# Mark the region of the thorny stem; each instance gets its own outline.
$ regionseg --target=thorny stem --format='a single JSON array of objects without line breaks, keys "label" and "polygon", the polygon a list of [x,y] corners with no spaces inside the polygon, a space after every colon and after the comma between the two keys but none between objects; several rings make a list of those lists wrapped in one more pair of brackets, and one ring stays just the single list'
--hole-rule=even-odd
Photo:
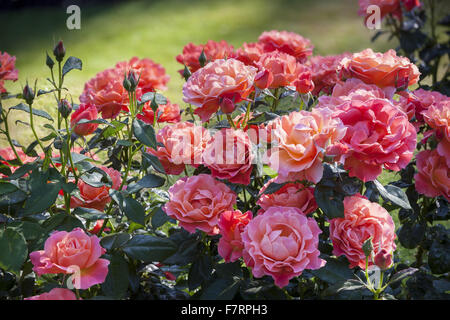
[{"label": "thorny stem", "polygon": [[[20,164],[23,165],[23,163],[17,152],[17,151],[14,145],[10,136],[6,112],[5,114],[2,108],[1,113],[1,114],[5,127],[5,129],[4,134],[5,134],[9,144]],[[0,107],[1,105],[1,100],[0,102]]]}]

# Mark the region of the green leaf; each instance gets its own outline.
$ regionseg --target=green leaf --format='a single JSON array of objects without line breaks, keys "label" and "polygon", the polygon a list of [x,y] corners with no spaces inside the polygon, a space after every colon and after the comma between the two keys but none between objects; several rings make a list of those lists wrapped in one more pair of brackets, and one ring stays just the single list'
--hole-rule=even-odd
[{"label": "green leaf", "polygon": [[[46,112],[45,111],[33,108],[33,115],[39,116],[51,121],[53,121],[53,118]],[[17,105],[10,108],[10,109],[23,111],[29,113],[30,113],[30,109],[29,106],[24,104],[25,103],[21,103]]]},{"label": "green leaf", "polygon": [[78,58],[71,56],[66,60],[62,69],[62,75],[63,77],[70,71],[74,69],[82,70],[82,61]]},{"label": "green leaf", "polygon": [[377,180],[373,181],[378,191],[382,197],[384,199],[389,201],[393,204],[405,209],[412,209],[407,196],[403,190],[395,186],[391,185],[384,186]]},{"label": "green leaf", "polygon": [[117,203],[121,211],[131,220],[142,225],[145,225],[145,210],[140,203],[136,200],[132,198],[124,196],[124,193],[116,190],[110,190],[110,194],[112,199]]},{"label": "green leaf", "polygon": [[156,237],[148,235],[136,235],[129,241],[123,246],[123,250],[130,258],[145,261],[143,262],[163,261],[172,255],[177,251],[177,247],[175,243],[168,238],[164,238]]},{"label": "green leaf", "polygon": [[327,262],[324,267],[319,269],[310,271],[313,275],[330,284],[334,284],[336,283],[345,281],[349,279],[353,278],[353,272],[349,268],[348,264],[340,260],[333,258],[326,258]]},{"label": "green leaf", "polygon": [[404,223],[397,231],[398,238],[402,246],[408,249],[412,249],[416,248],[423,239],[425,235],[426,229],[426,225],[420,223],[416,224],[408,223]]},{"label": "green leaf", "polygon": [[142,155],[145,160],[149,162],[156,171],[161,173],[166,174],[165,170],[158,158],[155,156],[145,152],[142,152]]},{"label": "green leaf", "polygon": [[84,227],[81,221],[75,217],[71,215],[64,213],[57,213],[50,217],[50,218],[43,222],[42,227],[49,233],[55,230],[62,231],[72,231],[73,229],[78,227],[84,229]]},{"label": "green leaf", "polygon": [[107,296],[112,297],[116,299],[120,299],[124,297],[126,293],[129,286],[129,272],[128,263],[125,258],[121,255],[117,254],[113,254],[111,257],[109,266],[108,267],[108,274],[105,281],[102,285],[102,290]]},{"label": "green leaf", "polygon": [[2,181],[0,181],[0,195],[2,195],[6,194],[11,193],[18,190],[18,188],[14,185],[10,183]]},{"label": "green leaf", "polygon": [[86,220],[90,221],[94,221],[107,218],[106,214],[98,210],[91,208],[77,207],[73,212],[73,214],[78,216]]},{"label": "green leaf", "polygon": [[152,92],[148,92],[141,96],[141,100],[139,102],[140,105],[146,103],[146,102],[155,100],[155,102],[159,105],[166,105],[167,103],[167,98],[162,95],[158,93]]},{"label": "green leaf", "polygon": [[240,281],[235,281],[228,279],[219,278],[210,284],[208,287],[204,289],[200,297],[201,300],[229,300],[233,299],[239,289],[240,285]]},{"label": "green leaf", "polygon": [[153,210],[153,212],[151,222],[152,227],[156,229],[157,228],[161,227],[163,225],[167,222],[170,221],[170,217],[165,213],[161,207],[158,207]]},{"label": "green leaf", "polygon": [[115,249],[122,247],[130,238],[130,235],[127,233],[116,233],[118,234],[114,234],[106,236],[101,239],[100,243],[102,247],[109,251]]},{"label": "green leaf", "polygon": [[143,144],[156,150],[157,148],[157,143],[154,129],[151,125],[147,124],[141,120],[139,119],[134,119],[133,124],[132,124],[134,136]]},{"label": "green leaf", "polygon": [[410,276],[419,270],[419,269],[410,267],[412,268],[410,268],[404,269],[396,273],[392,276],[391,277],[388,283],[390,285],[396,282],[400,281],[405,278]]},{"label": "green leaf", "polygon": [[60,182],[56,183],[40,183],[37,187],[33,188],[30,197],[26,201],[24,206],[22,210],[20,211],[22,215],[29,215],[33,214],[42,213],[52,205],[54,204],[62,187]]},{"label": "green leaf", "polygon": [[343,196],[336,193],[332,189],[327,187],[323,187],[318,184],[314,190],[314,194],[317,204],[322,210],[329,219],[338,218],[344,218],[344,213]]},{"label": "green leaf", "polygon": [[272,194],[276,192],[282,188],[287,183],[278,183],[272,182],[265,190],[263,193],[266,194]]},{"label": "green leaf", "polygon": [[8,228],[14,229],[16,231],[24,235],[24,236],[27,241],[32,240],[37,240],[41,238],[45,234],[45,230],[38,223],[27,221],[15,221],[8,225]]},{"label": "green leaf", "polygon": [[163,186],[165,182],[164,178],[157,175],[151,174],[145,175],[142,179],[135,183],[131,184],[127,187],[127,192],[131,194],[139,191],[144,188],[155,188]]},{"label": "green leaf", "polygon": [[27,257],[28,253],[27,244],[24,236],[20,233],[12,229],[8,228],[5,230],[0,230],[0,267],[17,275],[19,276],[22,265],[25,261]]},{"label": "green leaf", "polygon": [[202,255],[195,260],[192,264],[189,270],[188,279],[188,284],[189,290],[193,290],[198,287],[204,282],[209,280],[213,271],[211,259],[208,255]]}]

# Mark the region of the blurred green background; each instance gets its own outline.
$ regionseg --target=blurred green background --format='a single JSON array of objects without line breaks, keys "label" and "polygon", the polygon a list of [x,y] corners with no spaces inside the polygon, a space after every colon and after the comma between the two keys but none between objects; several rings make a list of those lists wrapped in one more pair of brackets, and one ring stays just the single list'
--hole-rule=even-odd
[{"label": "blurred green background", "polygon": [[[237,48],[244,42],[255,42],[263,31],[272,29],[294,31],[310,39],[315,47],[314,54],[334,54],[350,51],[356,52],[369,47],[383,51],[394,45],[385,38],[375,43],[369,41],[374,33],[363,26],[362,18],[357,15],[358,5],[356,0],[276,0],[219,0],[165,0],[163,1],[121,1],[105,4],[81,5],[81,30],[68,30],[66,26],[67,17],[66,6],[54,7],[34,7],[0,13],[1,51],[5,51],[17,57],[16,65],[19,70],[19,80],[14,83],[7,83],[6,87],[12,92],[19,92],[27,80],[31,83],[38,79],[38,88],[50,88],[45,78],[49,77],[49,71],[45,64],[46,50],[51,54],[54,45],[58,40],[63,39],[68,54],[81,58],[83,62],[83,71],[74,70],[66,77],[65,84],[76,103],[86,81],[104,69],[114,66],[116,62],[127,60],[134,56],[150,58],[163,65],[171,78],[166,95],[173,101],[182,105],[181,89],[184,81],[176,71],[183,67],[174,60],[188,42],[203,43],[210,39],[217,41],[224,39]],[[52,114],[56,114],[56,106],[51,95],[38,98],[35,107],[44,109]],[[18,141],[32,139],[21,128],[16,128],[13,135]],[[21,115],[19,111],[13,118],[18,119]],[[20,136],[15,135],[20,131]]]}]

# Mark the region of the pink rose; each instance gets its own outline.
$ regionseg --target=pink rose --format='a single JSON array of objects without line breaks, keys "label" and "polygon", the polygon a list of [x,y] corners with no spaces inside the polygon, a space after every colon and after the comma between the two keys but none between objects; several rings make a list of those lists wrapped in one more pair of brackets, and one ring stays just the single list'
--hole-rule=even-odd
[{"label": "pink rose", "polygon": [[[208,40],[208,42],[204,45],[196,45],[192,43],[187,44],[183,49],[183,53],[179,55],[175,58],[179,63],[184,65],[188,67],[192,74],[202,67],[201,66],[199,60],[200,56],[203,50],[206,57],[206,61],[205,64],[212,61],[220,59],[226,59],[232,57],[233,53],[233,46],[229,44],[225,41],[216,42],[212,40]],[[178,72],[183,76],[184,69],[180,69]]]},{"label": "pink rose", "polygon": [[252,151],[252,146],[248,135],[243,130],[235,130],[231,128],[223,128],[215,133],[207,145],[203,154],[203,162],[211,171],[211,175],[216,178],[228,180],[229,182],[247,185],[250,183],[250,177],[253,167],[252,162],[254,157]]},{"label": "pink rose", "polygon": [[274,206],[285,207],[294,207],[299,209],[305,216],[317,210],[317,206],[314,195],[314,188],[304,186],[300,183],[288,183],[274,193],[268,194],[264,194],[264,192],[271,183],[275,181],[275,178],[268,181],[262,188],[259,194],[260,196],[257,203],[262,209],[257,214],[262,214],[270,208]]},{"label": "pink rose", "polygon": [[436,197],[442,195],[450,202],[450,170],[448,164],[448,159],[440,155],[436,149],[434,150],[423,150],[416,155],[416,164],[418,172],[414,175],[416,191],[429,197]]},{"label": "pink rose", "polygon": [[[73,196],[71,197],[70,206],[72,208],[80,207],[91,208],[103,211],[107,203],[111,201],[109,194],[110,187],[106,186],[96,187],[91,186],[85,182],[81,178],[78,181],[78,188],[80,192],[80,198]],[[102,167],[101,168],[104,172],[108,174],[112,181],[112,189],[118,190],[122,182],[121,175],[118,171],[112,168]]]},{"label": "pink rose", "polygon": [[393,264],[393,256],[392,252],[388,252],[384,249],[381,249],[374,257],[374,264],[380,268],[382,270],[386,270],[390,268]]},{"label": "pink rose", "polygon": [[309,40],[293,32],[281,31],[271,30],[273,31],[264,32],[259,36],[258,42],[262,44],[266,52],[277,51],[283,52],[295,57],[300,63],[305,63],[307,59],[312,53],[314,47]]},{"label": "pink rose", "polygon": [[450,169],[450,141],[445,139],[442,139],[438,144],[436,150],[438,154],[446,159],[447,167],[449,167]]},{"label": "pink rose", "polygon": [[234,58],[240,61],[247,65],[256,67],[256,63],[265,52],[263,46],[264,48],[263,44],[259,43],[244,43],[241,48],[238,48],[233,54],[232,58]]},{"label": "pink rose", "polygon": [[99,124],[97,123],[82,123],[77,125],[78,122],[84,119],[89,121],[93,120],[97,120],[98,113],[97,109],[94,105],[89,103],[84,105],[83,103],[79,105],[78,109],[73,112],[71,116],[70,124],[76,134],[80,136],[83,136],[91,134],[96,130]]},{"label": "pink rose", "polygon": [[203,163],[202,160],[202,155],[210,138],[209,132],[204,128],[189,122],[180,122],[174,125],[166,126],[163,129],[159,130],[156,136],[157,142],[162,143],[164,147],[158,145],[157,150],[148,147],[147,152],[155,156],[159,159],[167,174],[177,175],[182,173],[187,163],[195,167]]},{"label": "pink rose", "polygon": [[436,135],[445,139],[450,142],[450,98],[446,97],[448,98],[430,106],[428,109],[422,112],[423,117],[425,122],[432,128],[436,130]]},{"label": "pink rose", "polygon": [[414,104],[415,110],[415,116],[418,122],[421,123],[424,121],[422,113],[430,107],[430,106],[439,104],[441,102],[448,101],[450,98],[436,91],[429,91],[422,89],[417,89],[411,93],[410,98],[412,104]]},{"label": "pink rose", "polygon": [[276,285],[281,288],[286,286],[291,278],[301,275],[304,269],[319,269],[325,265],[326,261],[319,258],[320,253],[318,249],[319,238],[318,235],[322,232],[313,218],[307,218],[298,208],[284,207],[270,207],[263,215],[259,215],[253,218],[245,228],[242,234],[242,238],[244,245],[243,257],[247,266],[251,268],[254,276],[259,278],[265,275],[270,275],[274,280]]},{"label": "pink rose", "polygon": [[239,61],[234,59],[220,59],[209,63],[205,66],[192,74],[183,87],[183,101],[198,107],[193,113],[198,114],[203,122],[208,121],[212,115],[219,109],[222,99],[227,98],[231,99],[235,104],[245,100],[254,89],[253,82],[256,75],[257,69],[246,65]]},{"label": "pink rose", "polygon": [[274,89],[287,86],[294,86],[301,93],[306,93],[311,91],[314,87],[312,80],[311,70],[308,67],[301,64],[292,56],[282,52],[274,51],[262,55],[260,59],[256,64],[260,70],[267,70],[272,74],[273,80],[268,88]]},{"label": "pink rose", "polygon": [[188,232],[193,233],[198,229],[210,235],[215,235],[219,233],[218,221],[220,216],[223,212],[233,210],[233,206],[236,202],[236,194],[228,187],[223,183],[216,180],[211,176],[206,174],[200,174],[196,176],[185,177],[177,181],[169,190],[169,200],[164,207],[166,214],[178,221],[180,226],[187,230]]},{"label": "pink rose", "polygon": [[353,100],[350,103],[342,105],[335,109],[335,116],[341,119],[347,129],[345,136],[338,142],[344,145],[348,151],[337,161],[344,163],[344,168],[349,170],[349,176],[358,178],[365,182],[375,180],[381,173],[383,168],[390,170],[398,171],[406,167],[412,158],[416,145],[417,135],[414,126],[409,122],[405,113],[394,106],[389,100],[376,98],[365,101]]},{"label": "pink rose", "polygon": [[317,97],[322,92],[326,94],[330,94],[334,86],[338,81],[337,68],[341,61],[345,57],[350,57],[352,54],[347,52],[339,55],[321,56],[313,56],[308,62],[308,64],[311,68],[312,76],[312,80],[314,84],[314,89],[312,93]]},{"label": "pink rose", "polygon": [[218,224],[220,231],[221,237],[218,244],[218,252],[224,259],[226,263],[233,262],[242,257],[242,251],[244,247],[241,235],[245,227],[250,221],[252,217],[251,211],[247,211],[244,215],[241,211],[238,210],[234,211],[225,211],[220,216]]},{"label": "pink rose", "polygon": [[370,48],[352,55],[352,57],[343,59],[338,68],[339,78],[350,78],[354,77],[359,79],[368,84],[375,84],[381,88],[390,87],[394,87],[398,90],[404,90],[409,86],[417,83],[419,79],[420,73],[415,65],[411,63],[409,58],[397,56],[396,52],[392,49],[384,53],[376,53]]},{"label": "pink rose", "polygon": [[91,103],[95,105],[104,119],[108,119],[117,117],[121,111],[127,111],[127,106],[129,102],[128,93],[123,86],[124,75],[131,71],[140,76],[138,87],[136,89],[136,95],[139,100],[143,93],[156,91],[156,89],[165,90],[170,77],[165,74],[165,69],[160,65],[147,58],[141,59],[134,57],[128,61],[118,62],[114,68],[107,69],[99,73],[85,84],[84,90],[79,99],[83,103]]},{"label": "pink rose", "polygon": [[71,232],[61,231],[54,231],[45,242],[43,250],[30,253],[30,258],[33,265],[33,270],[37,275],[62,273],[65,274],[74,274],[73,279],[74,287],[78,289],[86,289],[96,284],[104,283],[108,271],[109,260],[99,258],[107,251],[100,246],[100,240],[96,235],[89,236],[80,228],[74,228]]},{"label": "pink rose", "polygon": [[[356,195],[344,198],[344,218],[335,218],[330,220],[330,238],[333,244],[333,254],[337,256],[345,255],[350,263],[350,268],[359,267],[365,270],[365,264],[366,258],[362,246],[367,239],[372,238],[373,248],[373,252],[375,256],[384,249],[387,252],[392,252],[396,249],[395,240],[396,236],[395,231],[395,226],[391,215],[382,207],[378,203],[374,203],[357,193]],[[374,263],[369,259],[369,266]]]},{"label": "pink rose", "polygon": [[55,288],[47,292],[39,295],[33,296],[26,298],[23,299],[25,300],[77,300],[76,296],[71,290],[62,288]]},{"label": "pink rose", "polygon": [[170,76],[166,74],[164,67],[150,59],[146,58],[140,59],[137,57],[133,57],[128,61],[118,62],[115,67],[122,76],[122,82],[123,80],[123,76],[125,72],[133,71],[139,78],[138,88],[142,89],[141,90],[142,94],[149,92],[153,92],[157,89],[163,91],[167,89],[167,84],[170,80]]},{"label": "pink rose", "polygon": [[15,56],[11,56],[6,52],[1,53],[1,50],[0,52],[0,93],[2,93],[7,92],[5,88],[3,87],[4,81],[4,80],[8,80],[15,81],[18,79],[18,69],[15,68],[15,64],[16,58]]},{"label": "pink rose", "polygon": [[[180,109],[178,104],[173,104],[169,101],[164,105],[159,105],[157,111],[157,122],[161,123],[163,122],[172,123],[176,123],[181,121]],[[154,113],[149,103],[146,103],[143,107],[142,112],[137,115],[137,118],[142,120],[147,123],[153,124],[154,117]]]},{"label": "pink rose", "polygon": [[341,81],[337,82],[332,91],[331,96],[323,95],[319,97],[319,104],[316,108],[327,107],[333,110],[338,107],[344,104],[347,104],[352,101],[366,101],[373,98],[392,99],[395,93],[395,88],[389,87],[382,89],[375,85],[365,83],[361,80],[354,78],[350,78],[343,82]]},{"label": "pink rose", "polygon": [[300,180],[307,180],[316,183],[320,181],[322,177],[323,171],[322,161],[326,147],[338,141],[344,137],[346,129],[340,120],[332,118],[332,110],[325,108],[314,109],[310,112],[306,111],[294,112],[276,119],[271,122],[271,135],[272,143],[276,143],[269,151],[269,166],[279,173],[276,182],[284,182]]},{"label": "pink rose", "polygon": [[421,5],[420,0],[359,0],[359,7],[358,14],[365,17],[366,21],[371,14],[373,14],[373,11],[368,10],[369,6],[377,5],[380,9],[381,18],[384,18],[386,15],[391,14],[398,19],[402,20],[402,4],[406,11],[410,11],[416,7],[420,7]]}]

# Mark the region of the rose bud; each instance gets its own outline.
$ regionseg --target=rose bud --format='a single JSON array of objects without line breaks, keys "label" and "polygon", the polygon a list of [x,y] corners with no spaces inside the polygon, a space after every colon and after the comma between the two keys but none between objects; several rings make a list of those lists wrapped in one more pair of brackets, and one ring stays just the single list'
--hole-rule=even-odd
[{"label": "rose bud", "polygon": [[136,77],[135,73],[133,71],[129,71],[127,75],[124,78],[123,85],[125,89],[129,92],[133,92],[135,91],[139,81]]},{"label": "rose bud", "polygon": [[54,62],[48,54],[47,52],[46,63],[46,65],[51,69],[53,68],[54,64]]},{"label": "rose bud", "polygon": [[274,79],[273,75],[269,70],[265,69],[265,70],[258,72],[256,76],[255,77],[254,83],[257,88],[261,89],[265,89],[269,87],[272,83]]},{"label": "rose bud", "polygon": [[23,97],[27,104],[31,105],[33,102],[35,95],[33,91],[29,85],[28,84],[24,87],[23,92]]},{"label": "rose bud", "polygon": [[377,253],[374,258],[374,263],[382,270],[386,270],[390,268],[392,266],[393,262],[392,257],[392,253],[388,252],[384,249],[383,249]]},{"label": "rose bud", "polygon": [[183,75],[184,79],[187,81],[191,75],[192,74],[187,66],[186,65],[184,66]]},{"label": "rose bud", "polygon": [[221,111],[225,114],[231,114],[235,109],[235,105],[232,99],[225,97],[221,99],[220,105]]},{"label": "rose bud", "polygon": [[76,124],[84,119],[88,121],[95,120],[97,119],[98,113],[96,106],[92,104],[80,104],[79,108],[71,115],[71,119],[70,124],[73,129],[73,132],[79,136],[83,136],[91,134],[97,129],[99,123],[84,123]]},{"label": "rose bud", "polygon": [[65,55],[66,51],[62,41],[59,41],[54,48],[53,52],[55,57],[58,62],[61,62],[63,59]]},{"label": "rose bud", "polygon": [[201,67],[205,66],[207,59],[206,55],[204,51],[205,50],[202,50],[201,55],[199,57],[199,62]]},{"label": "rose bud", "polygon": [[64,119],[68,117],[72,111],[72,107],[69,102],[65,99],[63,99],[59,102],[58,106],[58,110],[61,115]]}]

